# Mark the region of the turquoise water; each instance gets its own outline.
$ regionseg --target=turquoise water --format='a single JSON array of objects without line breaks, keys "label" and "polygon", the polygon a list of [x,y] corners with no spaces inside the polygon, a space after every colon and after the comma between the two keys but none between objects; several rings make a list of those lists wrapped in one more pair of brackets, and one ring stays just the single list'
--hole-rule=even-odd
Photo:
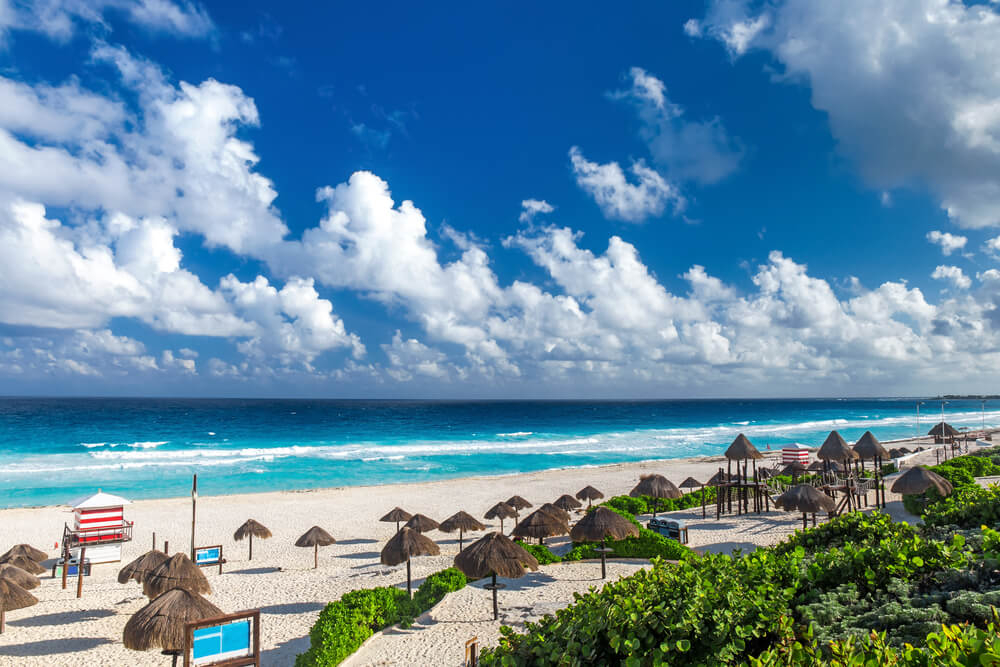
[{"label": "turquoise water", "polygon": [[[187,495],[193,473],[199,474],[199,493],[215,494],[406,482],[643,460],[718,454],[742,431],[762,450],[796,441],[817,446],[833,428],[851,442],[869,428],[882,440],[910,437],[940,420],[941,403],[927,399],[917,425],[916,399],[632,401],[530,401],[476,402],[139,399],[0,399],[0,506],[58,504],[98,487],[136,499]],[[960,428],[1000,425],[1000,410],[978,401],[954,401],[945,405],[945,420]]]}]

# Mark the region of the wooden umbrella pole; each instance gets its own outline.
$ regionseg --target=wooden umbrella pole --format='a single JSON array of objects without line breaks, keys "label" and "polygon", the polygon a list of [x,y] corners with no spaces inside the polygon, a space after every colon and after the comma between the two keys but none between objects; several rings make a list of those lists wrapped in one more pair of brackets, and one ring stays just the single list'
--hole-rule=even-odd
[{"label": "wooden umbrella pole", "polygon": [[5,612],[4,605],[0,605],[0,634],[4,633],[5,623]]},{"label": "wooden umbrella pole", "polygon": [[460,527],[460,536],[459,540],[460,544],[460,554],[463,550],[463,531]]},{"label": "wooden umbrella pole", "polygon": [[601,552],[602,578],[602,579],[606,579],[606,553],[603,549]]},{"label": "wooden umbrella pole", "polygon": [[409,597],[412,598],[411,577],[411,562],[409,558],[407,560],[407,589]]},{"label": "wooden umbrella pole", "polygon": [[314,545],[314,569],[318,569],[318,543]]},{"label": "wooden umbrella pole", "polygon": [[78,565],[78,572],[76,596],[78,599],[82,597],[82,593],[84,569],[86,547],[81,547]]},{"label": "wooden umbrella pole", "polygon": [[492,574],[492,587],[493,601],[494,621],[498,620],[498,611],[497,588],[496,575],[494,571]]}]

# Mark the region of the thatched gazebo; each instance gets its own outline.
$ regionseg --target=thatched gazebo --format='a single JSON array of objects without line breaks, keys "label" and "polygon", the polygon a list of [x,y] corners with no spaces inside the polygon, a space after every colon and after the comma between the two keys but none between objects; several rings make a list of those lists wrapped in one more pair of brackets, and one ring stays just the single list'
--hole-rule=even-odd
[{"label": "thatched gazebo", "polygon": [[[684,495],[675,485],[662,475],[656,474],[642,475],[638,484],[629,493],[630,497],[650,496],[656,500],[665,499],[679,499]],[[654,506],[653,516],[655,517],[657,512],[657,507]]]},{"label": "thatched gazebo", "polygon": [[119,584],[125,584],[131,579],[141,584],[145,578],[147,574],[169,559],[169,556],[164,552],[154,549],[140,556],[122,568],[119,572],[117,578]]},{"label": "thatched gazebo", "polygon": [[562,494],[553,504],[567,512],[582,507],[582,503],[574,497],[567,494]]},{"label": "thatched gazebo", "polygon": [[575,497],[581,501],[587,501],[588,505],[588,509],[591,505],[593,500],[603,499],[606,496],[595,487],[588,485],[576,493]]},{"label": "thatched gazebo", "polygon": [[684,488],[691,489],[700,488],[702,492],[702,501],[703,519],[706,518],[706,510],[704,489],[706,485],[692,477],[687,477],[678,487],[684,489]]},{"label": "thatched gazebo", "polygon": [[0,563],[6,562],[10,558],[17,556],[21,556],[40,563],[48,559],[48,553],[27,544],[18,544],[11,548],[0,557]]},{"label": "thatched gazebo", "polygon": [[413,515],[398,507],[396,507],[378,520],[381,522],[395,522],[397,532],[399,532],[401,522],[409,521]]},{"label": "thatched gazebo", "polygon": [[22,555],[15,555],[3,560],[2,563],[11,565],[35,575],[43,574],[48,570],[36,561]]},{"label": "thatched gazebo", "polygon": [[543,544],[546,537],[552,537],[566,534],[570,532],[568,524],[559,514],[547,510],[543,507],[530,514],[523,520],[519,522],[512,532],[513,537],[528,538],[533,537],[539,539],[539,544]]},{"label": "thatched gazebo", "polygon": [[889,453],[870,431],[866,431],[854,445],[853,449],[861,463],[863,473],[864,469],[864,461],[873,461],[873,470],[875,478],[876,507],[885,507],[884,486],[882,480],[882,465],[884,460],[890,458]]},{"label": "thatched gazebo", "polygon": [[419,513],[414,515],[408,520],[404,526],[421,533],[428,532],[432,530],[438,529],[440,523],[422,514]]},{"label": "thatched gazebo", "polygon": [[816,454],[816,458],[822,461],[838,461],[842,462],[846,465],[851,461],[858,458],[858,454],[845,441],[838,431],[832,430],[829,434],[819,449]]},{"label": "thatched gazebo", "polygon": [[457,530],[459,533],[460,553],[463,549],[464,531],[473,531],[484,530],[486,526],[464,511],[458,511],[439,525],[439,530],[446,533],[451,533]]},{"label": "thatched gazebo", "polygon": [[943,421],[936,424],[928,431],[928,435],[935,437],[935,442],[939,444],[943,443],[960,435],[960,431],[951,425]]},{"label": "thatched gazebo", "polygon": [[496,581],[498,575],[507,578],[516,579],[524,575],[526,569],[537,570],[539,564],[531,554],[502,534],[494,532],[481,538],[455,557],[454,564],[471,580],[478,579],[488,576],[492,577],[491,584],[486,585],[487,589],[492,590],[493,602],[494,620],[498,620],[497,589],[504,587]]},{"label": "thatched gazebo", "polygon": [[953,491],[953,486],[947,479],[921,466],[914,466],[897,478],[891,488],[891,492],[903,495],[916,495],[921,494],[932,488],[942,496],[949,496]]},{"label": "thatched gazebo", "polygon": [[517,518],[517,510],[510,505],[504,502],[499,502],[487,511],[483,518],[490,520],[498,519],[500,522],[500,532],[504,533],[503,524],[505,518]]},{"label": "thatched gazebo", "polygon": [[414,529],[405,526],[387,542],[380,555],[380,560],[383,565],[395,566],[405,562],[407,567],[407,593],[412,597],[411,577],[411,558],[416,556],[429,555],[439,555],[440,549],[434,542]]},{"label": "thatched gazebo", "polygon": [[789,511],[801,511],[803,515],[803,529],[807,528],[808,513],[813,515],[813,522],[815,526],[815,514],[822,511],[833,512],[836,508],[836,501],[832,498],[809,484],[800,484],[790,488],[775,499],[776,507]]},{"label": "thatched gazebo", "polygon": [[336,541],[330,534],[318,526],[314,526],[296,540],[295,546],[305,548],[314,547],[314,569],[318,568],[318,548],[321,546],[328,546],[334,544]]},{"label": "thatched gazebo", "polygon": [[0,577],[8,580],[20,587],[26,590],[32,590],[40,586],[40,579],[36,576],[20,568],[8,563],[4,563],[0,565]]},{"label": "thatched gazebo", "polygon": [[148,572],[143,581],[143,593],[151,599],[155,598],[168,591],[175,588],[181,588],[187,591],[198,594],[211,594],[211,588],[200,567],[194,563],[186,554],[178,552],[155,568]]},{"label": "thatched gazebo", "polygon": [[158,648],[165,654],[174,656],[172,664],[176,666],[178,657],[185,648],[185,627],[187,623],[217,616],[223,615],[223,611],[196,593],[180,588],[173,588],[158,596],[134,614],[126,624],[123,633],[123,644],[128,649],[142,651]]},{"label": "thatched gazebo", "polygon": [[266,539],[273,537],[271,531],[260,523],[253,519],[248,519],[244,524],[240,526],[234,534],[234,541],[240,541],[249,538],[249,551],[248,560],[252,561],[253,547],[253,538]]},{"label": "thatched gazebo", "polygon": [[[756,485],[757,476],[756,471],[756,460],[763,459],[763,456],[744,434],[740,433],[727,449],[724,455],[727,460],[727,481],[720,485],[720,491],[724,490],[724,499],[721,495],[717,499],[717,518],[719,518],[724,505],[732,512],[732,491],[736,489],[737,513],[750,512],[750,493],[751,487],[756,492],[753,494],[755,507],[759,512],[759,500]],[[737,480],[733,479],[731,467],[735,461]],[[741,475],[739,462],[743,462],[743,470]],[[749,481],[752,477],[754,481],[752,487]]]},{"label": "thatched gazebo", "polygon": [[0,577],[0,633],[3,633],[5,625],[5,613],[8,611],[13,611],[32,606],[38,603],[38,600],[29,592],[10,579]]},{"label": "thatched gazebo", "polygon": [[[615,512],[607,508],[599,506],[591,511],[572,528],[570,535],[573,542],[602,542],[609,537],[615,540],[638,536],[639,532],[638,528],[631,522]],[[601,560],[601,578],[606,579],[606,550],[600,548]]]}]

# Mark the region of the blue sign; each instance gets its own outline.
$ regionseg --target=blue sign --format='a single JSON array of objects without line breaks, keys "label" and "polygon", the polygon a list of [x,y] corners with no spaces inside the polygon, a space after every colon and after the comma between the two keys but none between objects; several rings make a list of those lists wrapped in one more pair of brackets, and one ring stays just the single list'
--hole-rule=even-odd
[{"label": "blue sign", "polygon": [[204,664],[231,658],[247,656],[252,654],[252,619],[247,618],[235,622],[195,629],[193,635],[192,657],[195,664]]},{"label": "blue sign", "polygon": [[195,551],[195,564],[202,565],[217,564],[221,558],[221,548],[216,546],[217,547],[210,547],[200,548]]}]

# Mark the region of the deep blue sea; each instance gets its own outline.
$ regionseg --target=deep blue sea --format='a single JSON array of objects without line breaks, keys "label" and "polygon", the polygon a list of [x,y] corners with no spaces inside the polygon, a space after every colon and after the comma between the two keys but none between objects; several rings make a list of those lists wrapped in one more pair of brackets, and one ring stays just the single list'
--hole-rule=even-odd
[{"label": "deep blue sea", "polygon": [[[199,474],[199,491],[202,495],[407,482],[644,460],[719,454],[742,431],[762,450],[797,441],[816,446],[835,428],[850,442],[869,429],[882,441],[913,436],[940,420],[941,401],[925,400],[917,426],[917,399],[609,401],[509,401],[495,402],[157,399],[10,399],[0,399],[0,507],[58,504],[99,487],[134,499],[188,495],[193,472]],[[945,407],[945,420],[960,428],[1000,425],[1000,401],[982,411],[981,401],[951,400]]]}]

